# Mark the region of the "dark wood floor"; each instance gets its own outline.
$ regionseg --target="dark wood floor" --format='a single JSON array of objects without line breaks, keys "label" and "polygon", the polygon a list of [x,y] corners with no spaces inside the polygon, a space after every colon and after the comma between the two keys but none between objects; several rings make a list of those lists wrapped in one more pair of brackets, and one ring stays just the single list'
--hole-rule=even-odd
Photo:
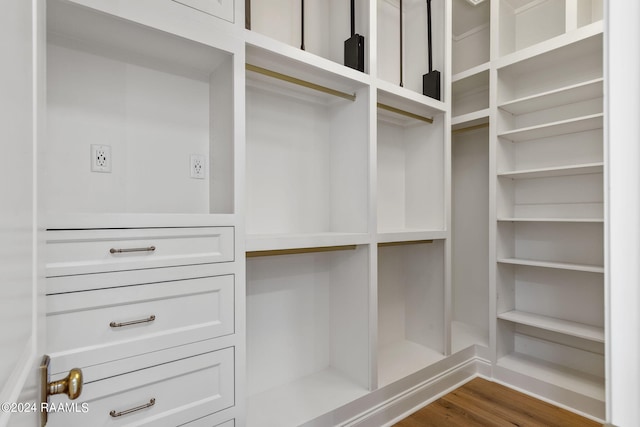
[{"label": "dark wood floor", "polygon": [[432,426],[437,427],[512,426],[531,427],[535,426],[546,427],[602,426],[600,424],[503,386],[480,378],[476,378],[401,421],[393,427],[415,427]]}]

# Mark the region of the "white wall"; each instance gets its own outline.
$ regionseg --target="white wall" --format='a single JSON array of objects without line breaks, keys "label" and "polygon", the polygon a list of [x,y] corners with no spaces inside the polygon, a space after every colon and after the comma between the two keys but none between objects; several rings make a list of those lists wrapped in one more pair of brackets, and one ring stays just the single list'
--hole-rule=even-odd
[{"label": "white wall", "polygon": [[609,169],[607,173],[609,190],[609,249],[608,258],[610,273],[607,282],[609,294],[609,362],[608,417],[615,426],[635,426],[640,418],[640,344],[640,246],[640,123],[638,119],[640,112],[640,57],[637,45],[640,38],[640,3],[634,0],[623,1],[617,0],[608,2],[608,29],[606,41],[608,60],[608,139]]}]

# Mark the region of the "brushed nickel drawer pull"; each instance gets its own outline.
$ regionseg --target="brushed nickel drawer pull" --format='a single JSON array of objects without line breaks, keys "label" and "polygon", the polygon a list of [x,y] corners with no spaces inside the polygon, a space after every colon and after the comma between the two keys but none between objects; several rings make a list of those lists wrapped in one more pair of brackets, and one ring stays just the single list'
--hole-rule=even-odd
[{"label": "brushed nickel drawer pull", "polygon": [[140,406],[125,410],[120,412],[116,412],[115,410],[110,411],[110,416],[116,418],[114,417],[119,417],[125,415],[138,411],[149,408],[155,405],[155,398],[151,398],[149,402],[149,403],[141,405]]},{"label": "brushed nickel drawer pull", "polygon": [[149,318],[119,323],[112,321],[109,325],[110,327],[115,328],[127,326],[144,323],[153,322],[156,318],[155,314],[148,317]]},{"label": "brushed nickel drawer pull", "polygon": [[156,246],[148,246],[150,247],[136,248],[129,248],[121,249],[111,248],[109,252],[112,254],[122,253],[139,252],[152,252],[156,250]]}]

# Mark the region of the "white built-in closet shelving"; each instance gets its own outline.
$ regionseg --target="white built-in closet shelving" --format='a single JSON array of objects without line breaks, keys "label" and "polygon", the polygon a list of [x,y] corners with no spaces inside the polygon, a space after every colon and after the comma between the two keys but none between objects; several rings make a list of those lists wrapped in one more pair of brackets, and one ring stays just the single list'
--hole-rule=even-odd
[{"label": "white built-in closet shelving", "polygon": [[[356,32],[365,36],[365,69],[363,73],[343,66],[343,41],[349,37],[348,1],[312,2],[305,6],[305,50],[300,50],[300,1],[269,2],[256,0],[251,2],[250,30],[246,30],[246,161],[247,339],[248,425],[301,425],[444,359],[446,355],[446,295],[449,112],[447,78],[443,79],[443,101],[422,96],[422,75],[427,72],[426,1],[404,1],[404,40],[403,87],[400,86],[399,41],[399,1],[356,2]],[[444,4],[434,4],[434,65],[446,75],[445,39],[447,8]],[[345,97],[336,96],[266,76],[255,66],[341,92]]]},{"label": "white built-in closet shelving", "polygon": [[[433,1],[434,68],[442,72],[442,101],[422,96],[422,75],[427,72],[426,1],[405,0],[401,34],[399,0],[356,1],[356,31],[365,37],[365,72],[343,66],[343,42],[349,35],[349,3],[341,0],[306,2],[304,51],[301,46],[300,0],[238,0],[224,21],[198,10],[197,0],[142,2],[77,0],[102,12],[62,5],[49,37],[49,138],[46,172],[51,189],[44,198],[57,228],[180,227],[227,224],[235,226],[239,254],[246,252],[246,288],[242,272],[236,272],[235,327],[244,344],[235,342],[237,426],[336,424],[406,392],[456,370],[473,359],[486,368],[484,374],[597,417],[604,418],[604,206],[602,4],[599,0],[487,0],[476,7],[463,0]],[[112,145],[114,175],[85,173],[87,152],[73,149],[89,140]],[[188,174],[191,154],[204,156],[207,180],[192,179]],[[340,96],[291,83],[294,79],[340,92]],[[240,15],[250,5],[249,29]],[[405,46],[402,67],[398,47],[401,37]],[[135,19],[135,26],[109,14]]]},{"label": "white built-in closet shelving", "polygon": [[494,80],[495,84],[495,145],[496,333],[497,356],[496,377],[596,417],[604,418],[604,218],[603,77],[602,2],[569,0],[525,1],[502,0],[495,6],[498,22]]},{"label": "white built-in closet shelving", "polygon": [[489,231],[489,176],[490,156],[489,133],[490,109],[490,80],[491,3],[487,1],[475,6],[465,1],[457,0],[453,2],[452,49],[452,172],[451,196],[452,200],[451,227],[452,238],[451,331],[452,353],[476,345],[483,356],[487,357],[490,342]]},{"label": "white built-in closet shelving", "polygon": [[[204,224],[214,218],[210,214],[230,214],[234,213],[233,134],[233,69],[232,42],[220,40],[222,49],[130,23],[83,7],[54,1],[49,7],[48,38],[48,140],[45,173],[48,187],[45,203],[52,228],[67,225],[73,228],[92,221],[109,227],[109,218],[114,218],[114,227],[124,219],[134,224],[149,220],[164,224]],[[111,173],[90,173],[89,148],[83,147],[88,142],[110,146]],[[191,153],[203,157],[206,179],[192,179],[189,174]]]},{"label": "white built-in closet shelving", "polygon": [[[199,418],[214,426],[243,421],[244,402],[234,396],[244,394],[242,365],[244,358],[244,302],[244,247],[236,237],[242,231],[238,196],[243,132],[242,103],[245,82],[236,75],[243,61],[244,43],[232,35],[233,1],[213,10],[226,13],[224,24],[211,26],[219,18],[174,1],[138,2],[89,0],[67,1],[50,0],[46,2],[46,34],[41,34],[47,52],[42,57],[43,85],[46,89],[46,119],[39,170],[43,189],[40,194],[46,271],[47,354],[51,356],[50,373],[56,380],[75,367],[83,368],[85,384],[79,401],[90,401],[94,410],[87,414],[50,414],[49,425],[97,425],[112,422],[117,411],[129,414],[126,423],[185,425]],[[176,397],[174,389],[184,390]]]}]

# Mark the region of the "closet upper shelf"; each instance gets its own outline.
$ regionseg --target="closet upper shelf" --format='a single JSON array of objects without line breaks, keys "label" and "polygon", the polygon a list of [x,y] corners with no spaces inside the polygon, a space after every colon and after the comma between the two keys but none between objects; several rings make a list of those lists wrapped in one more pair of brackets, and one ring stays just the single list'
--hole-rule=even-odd
[{"label": "closet upper shelf", "polygon": [[589,52],[593,53],[598,50],[602,50],[603,21],[598,21],[568,33],[560,35],[549,40],[518,51],[500,58],[495,63],[497,69],[500,69],[511,66],[518,66],[521,71],[535,69],[554,67],[557,63],[575,55],[583,55]]},{"label": "closet upper shelf", "polygon": [[383,80],[377,79],[375,83],[378,95],[378,102],[382,103],[420,115],[435,115],[444,113],[448,108],[445,103],[423,95],[413,91],[388,82]]},{"label": "closet upper shelf", "polygon": [[587,81],[562,87],[558,89],[552,90],[537,94],[516,99],[499,104],[498,107],[512,114],[519,115],[554,107],[587,100],[603,96],[603,78],[598,78]]},{"label": "closet upper shelf", "polygon": [[344,233],[335,232],[331,233],[288,234],[275,234],[247,235],[245,248],[247,252],[256,251],[276,251],[292,249],[319,248],[335,247],[351,245],[363,245],[370,244],[370,238],[368,234],[364,233]]},{"label": "closet upper shelf", "polygon": [[342,92],[353,94],[359,89],[371,85],[369,76],[352,69],[293,47],[246,30],[247,41],[246,50],[246,64],[262,68],[297,79],[333,89]]},{"label": "closet upper shelf", "polygon": [[498,136],[515,142],[519,142],[572,133],[580,132],[595,129],[599,129],[603,127],[603,113],[586,116],[535,126],[499,133]]}]

